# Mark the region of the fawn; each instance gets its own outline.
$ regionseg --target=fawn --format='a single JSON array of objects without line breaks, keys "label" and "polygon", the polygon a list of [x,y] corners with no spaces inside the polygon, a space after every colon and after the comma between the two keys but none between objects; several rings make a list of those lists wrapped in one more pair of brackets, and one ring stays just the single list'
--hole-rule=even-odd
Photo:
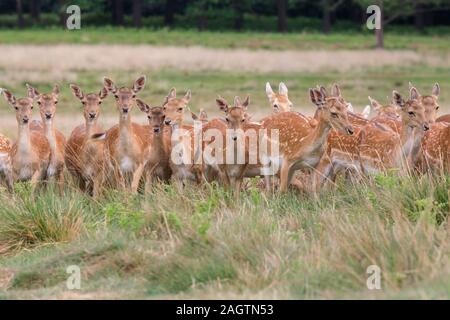
[{"label": "fawn", "polygon": [[64,136],[60,131],[56,130],[54,125],[56,110],[56,106],[58,102],[59,94],[59,88],[56,84],[50,94],[41,94],[34,88],[28,84],[26,84],[29,97],[35,100],[38,104],[41,118],[41,121],[32,121],[29,129],[41,131],[46,137],[49,143],[51,152],[50,162],[48,166],[46,179],[54,178],[58,183],[60,191],[62,193],[64,186],[64,159],[66,140]]},{"label": "fawn", "polygon": [[66,146],[65,159],[66,167],[78,184],[82,191],[86,191],[96,199],[100,194],[104,180],[105,169],[104,156],[104,142],[91,139],[92,135],[102,132],[97,122],[101,112],[100,106],[109,93],[104,86],[99,93],[92,93],[84,94],[80,87],[72,83],[70,87],[74,96],[79,99],[83,107],[83,115],[85,120],[85,124],[77,126],[72,132]]},{"label": "fawn", "polygon": [[33,104],[33,99],[29,98],[30,97],[17,99],[9,90],[3,90],[3,94],[8,103],[16,110],[16,118],[18,125],[18,136],[17,140],[12,146],[10,150],[10,157],[12,165],[13,181],[31,181],[33,189],[36,187],[37,183],[43,181],[46,177],[51,154],[50,146],[48,141],[44,134],[40,131],[30,130],[30,121],[32,116]]},{"label": "fawn", "polygon": [[145,186],[145,192],[148,193],[151,189],[154,178],[165,182],[169,181],[171,176],[170,157],[171,132],[170,127],[165,126],[165,117],[163,108],[158,106],[154,107],[151,107],[143,101],[139,99],[136,99],[137,104],[141,111],[147,114],[149,125],[145,127],[149,134],[148,137],[148,147],[145,151],[145,167],[144,174],[146,183]]},{"label": "fawn", "polygon": [[140,76],[134,83],[132,88],[124,87],[118,88],[111,79],[104,77],[104,86],[114,97],[116,101],[116,106],[119,113],[119,124],[114,126],[104,133],[95,134],[91,137],[96,140],[105,139],[106,155],[106,159],[109,167],[113,173],[116,181],[121,185],[123,189],[129,189],[133,193],[137,192],[144,169],[144,153],[147,146],[145,139],[147,134],[144,127],[131,121],[131,113],[136,101],[136,96],[144,87],[146,79],[145,76]]},{"label": "fawn", "polygon": [[315,168],[319,162],[325,150],[325,143],[331,128],[333,128],[351,135],[354,130],[348,119],[346,102],[340,97],[328,96],[325,88],[320,86],[320,89],[310,89],[310,96],[311,100],[317,107],[315,117],[317,124],[312,130],[308,121],[304,117],[292,112],[281,113],[267,118],[262,122],[262,126],[266,129],[271,130],[275,129],[279,130],[279,140],[280,156],[278,160],[280,167],[279,173],[280,179],[280,191],[285,193],[295,171],[302,168],[311,169]]},{"label": "fawn", "polygon": [[280,82],[279,87],[279,92],[277,93],[274,92],[269,82],[267,82],[266,85],[266,94],[272,106],[272,111],[274,114],[282,112],[286,112],[291,111],[293,105],[291,101],[289,100],[288,95],[288,89],[286,85],[282,82]]}]

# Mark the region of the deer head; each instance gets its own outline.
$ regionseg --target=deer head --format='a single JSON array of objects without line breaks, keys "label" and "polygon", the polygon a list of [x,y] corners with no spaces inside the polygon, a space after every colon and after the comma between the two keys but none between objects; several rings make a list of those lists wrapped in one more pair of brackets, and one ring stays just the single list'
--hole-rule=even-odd
[{"label": "deer head", "polygon": [[117,88],[113,81],[108,78],[104,77],[104,87],[110,92],[114,95],[116,101],[116,105],[120,115],[123,120],[129,119],[129,116],[134,105],[135,105],[137,93],[141,91],[145,86],[146,78],[145,76],[141,76],[136,80],[131,88],[125,87]]},{"label": "deer head", "polygon": [[[240,98],[236,96],[234,100],[234,106],[230,107],[226,100],[220,97],[215,100],[220,110],[222,110],[225,114],[225,119],[228,129],[235,131],[242,129],[248,118],[247,109],[249,102],[249,96],[247,96],[245,100],[241,102]],[[232,136],[233,140],[237,140],[237,136]]]},{"label": "deer head", "polygon": [[288,97],[288,89],[286,85],[282,82],[280,82],[279,87],[279,92],[277,93],[274,92],[269,82],[267,82],[266,85],[266,94],[272,106],[273,113],[287,112],[292,110],[292,104]]},{"label": "deer head", "polygon": [[389,104],[383,105],[376,100],[369,96],[368,98],[370,102],[373,109],[377,112],[377,116],[387,117],[390,118],[395,119],[400,118],[398,107],[394,102],[393,102]]},{"label": "deer head", "polygon": [[151,107],[143,101],[137,98],[136,102],[141,111],[147,114],[148,121],[150,126],[155,134],[160,134],[164,125],[165,117],[163,108],[158,106],[154,107]]},{"label": "deer head", "polygon": [[188,104],[191,98],[191,94],[190,90],[187,91],[183,98],[176,98],[176,89],[172,88],[170,91],[163,104],[163,108],[165,116],[165,124],[170,125],[181,125],[184,120],[184,114]]},{"label": "deer head", "polygon": [[44,123],[50,123],[54,117],[56,112],[56,106],[58,102],[59,94],[59,89],[58,85],[55,85],[51,93],[47,94],[42,94],[38,92],[38,90],[28,84],[26,84],[28,96],[30,98],[36,100],[37,104],[38,104],[41,118]]},{"label": "deer head", "polygon": [[440,107],[438,101],[439,96],[440,92],[440,87],[438,83],[435,83],[433,87],[430,95],[422,96],[416,88],[409,82],[410,92],[410,97],[419,100],[425,109],[425,115],[427,120],[429,124],[434,124],[437,117],[437,113]]},{"label": "deer head", "polygon": [[32,117],[33,103],[33,99],[29,98],[21,98],[17,99],[9,90],[3,89],[3,95],[9,104],[15,109],[16,113],[16,119],[19,127],[24,126],[28,126],[29,122]]},{"label": "deer head", "polygon": [[94,122],[98,119],[101,110],[100,106],[105,98],[107,97],[108,93],[107,88],[103,87],[98,94],[94,93],[90,93],[85,95],[82,91],[80,87],[74,84],[71,84],[70,87],[74,96],[79,99],[83,106],[83,114],[86,121],[90,123]]},{"label": "deer head", "polygon": [[422,105],[414,91],[411,91],[409,99],[406,102],[398,92],[394,90],[392,94],[394,103],[400,108],[400,114],[403,122],[403,126],[407,126],[411,128],[421,128],[425,131],[429,130],[430,126],[427,118],[425,113],[425,109],[423,105]]},{"label": "deer head", "polygon": [[338,91],[333,90],[336,96],[329,96],[326,90],[323,86],[318,88],[310,89],[309,90],[311,100],[317,107],[316,115],[315,117],[319,122],[322,121],[331,127],[337,130],[347,134],[352,135],[354,130],[348,119],[347,112],[347,104],[342,97],[340,93],[339,87],[336,86]]}]

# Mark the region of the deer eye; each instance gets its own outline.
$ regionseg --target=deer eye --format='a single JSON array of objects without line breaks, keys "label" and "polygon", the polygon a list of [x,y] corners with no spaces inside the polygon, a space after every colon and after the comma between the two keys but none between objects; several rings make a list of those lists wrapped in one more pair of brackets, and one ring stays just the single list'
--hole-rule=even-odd
[{"label": "deer eye", "polygon": [[415,116],[415,113],[413,111],[409,111],[408,114],[411,116]]},{"label": "deer eye", "polygon": [[334,112],[331,112],[331,116],[334,118],[338,118],[338,114]]},{"label": "deer eye", "polygon": [[279,107],[276,103],[273,107],[276,109],[279,109]]},{"label": "deer eye", "polygon": [[152,117],[150,116],[147,117],[150,121]]},{"label": "deer eye", "polygon": [[32,109],[35,107],[31,106],[31,110]]},{"label": "deer eye", "polygon": [[226,122],[227,122],[231,121],[227,118],[225,118]]},{"label": "deer eye", "polygon": [[18,110],[20,109],[16,106],[14,106],[15,110],[19,111]]},{"label": "deer eye", "polygon": [[98,103],[100,106],[102,103],[101,99]]},{"label": "deer eye", "polygon": [[245,122],[245,118],[240,121]]},{"label": "deer eye", "polygon": [[36,102],[38,103],[36,104],[41,105],[41,102],[39,101]]},{"label": "deer eye", "polygon": [[58,101],[55,101],[54,103],[55,105],[58,104]]},{"label": "deer eye", "polygon": [[183,108],[181,107],[179,108],[178,109],[179,112],[183,111]]},{"label": "deer eye", "polygon": [[116,99],[119,99],[119,96],[118,95],[114,95]]},{"label": "deer eye", "polygon": [[439,108],[439,106],[436,106],[436,110],[440,109]]}]

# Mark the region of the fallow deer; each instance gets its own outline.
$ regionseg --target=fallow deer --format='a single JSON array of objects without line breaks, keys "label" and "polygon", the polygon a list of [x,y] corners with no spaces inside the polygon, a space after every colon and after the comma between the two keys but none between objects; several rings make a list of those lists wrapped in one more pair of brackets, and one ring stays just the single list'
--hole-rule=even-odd
[{"label": "fallow deer", "polygon": [[275,129],[279,130],[279,148],[280,156],[278,160],[280,168],[279,172],[280,180],[280,191],[285,193],[295,171],[302,168],[307,169],[312,169],[316,167],[320,160],[325,150],[325,143],[328,137],[329,132],[333,128],[351,135],[354,130],[348,119],[347,110],[347,106],[342,97],[334,97],[327,94],[325,88],[321,87],[320,89],[310,89],[310,94],[311,100],[317,107],[315,118],[318,124],[311,130],[309,123],[304,117],[300,116],[296,113],[290,112],[281,113],[265,119],[262,123],[262,126],[269,131]]},{"label": "fallow deer", "polygon": [[286,85],[282,82],[281,81],[279,85],[279,89],[278,93],[275,93],[272,88],[269,82],[267,82],[266,85],[266,94],[272,106],[272,111],[274,114],[282,112],[286,112],[291,111],[293,105],[288,96],[288,89]]},{"label": "fallow deer", "polygon": [[151,190],[152,184],[155,179],[167,182],[170,178],[172,173],[170,165],[171,135],[171,128],[165,125],[165,117],[163,108],[158,106],[154,107],[151,107],[143,101],[139,99],[136,99],[137,104],[141,111],[147,114],[149,125],[145,127],[148,133],[147,143],[148,147],[145,151],[145,167],[144,174],[146,183],[145,186],[145,191],[147,194]]},{"label": "fallow deer", "polygon": [[109,93],[104,86],[99,93],[92,93],[84,94],[80,87],[72,83],[70,87],[74,96],[79,99],[83,107],[83,115],[85,120],[85,124],[77,126],[72,132],[66,146],[65,161],[67,169],[78,183],[79,187],[90,194],[95,198],[99,196],[101,192],[101,188],[104,181],[105,168],[104,157],[104,142],[91,139],[92,135],[102,132],[101,127],[97,124],[101,111],[100,106]]},{"label": "fallow deer", "polygon": [[105,139],[105,147],[106,159],[113,172],[116,179],[124,189],[128,189],[132,192],[137,192],[144,169],[145,164],[144,161],[145,148],[147,147],[145,139],[147,133],[144,127],[131,121],[131,113],[136,101],[136,96],[144,87],[146,79],[145,76],[140,76],[134,83],[132,88],[124,87],[118,88],[111,79],[104,77],[104,87],[115,96],[117,110],[119,113],[119,124],[112,127],[106,133],[93,135],[94,140]]},{"label": "fallow deer", "polygon": [[[0,181],[5,183],[8,191],[13,192],[13,183],[12,164],[10,154],[11,146],[11,141],[4,135],[0,134]],[[0,93],[2,90],[0,87]]]},{"label": "fallow deer", "polygon": [[[360,165],[363,174],[382,172],[389,169],[395,168],[399,168],[402,172],[411,168],[413,164],[413,151],[418,149],[417,145],[420,145],[421,135],[420,133],[429,130],[430,126],[425,113],[425,109],[420,100],[418,100],[414,90],[411,90],[409,99],[406,102],[397,91],[393,91],[393,101],[399,108],[399,112],[401,120],[400,132],[398,133],[382,123],[376,122],[371,122],[361,130],[360,137],[360,143],[358,147]],[[417,134],[412,133],[417,128]]]},{"label": "fallow deer", "polygon": [[198,115],[192,112],[191,113],[192,120],[196,121],[200,121],[202,123],[207,123],[208,121],[208,116],[205,110],[204,109],[200,109],[200,111]]},{"label": "fallow deer", "polygon": [[18,126],[18,136],[17,140],[12,146],[10,150],[10,156],[12,165],[13,181],[31,181],[33,189],[36,187],[37,183],[43,181],[46,177],[47,169],[49,164],[51,152],[49,143],[44,134],[39,131],[30,130],[30,123],[32,115],[33,105],[33,99],[29,98],[30,97],[17,99],[9,90],[3,90],[3,95],[10,105],[15,109]]},{"label": "fallow deer", "polygon": [[66,140],[63,134],[59,130],[55,129],[55,123],[56,106],[58,102],[59,94],[59,88],[56,84],[50,94],[41,94],[34,88],[28,84],[26,84],[29,97],[35,100],[38,104],[41,118],[41,121],[35,121],[31,122],[30,127],[31,130],[37,130],[43,133],[49,142],[51,153],[50,162],[48,166],[46,179],[50,179],[54,178],[57,182],[61,193],[63,191],[64,183],[64,159]]}]

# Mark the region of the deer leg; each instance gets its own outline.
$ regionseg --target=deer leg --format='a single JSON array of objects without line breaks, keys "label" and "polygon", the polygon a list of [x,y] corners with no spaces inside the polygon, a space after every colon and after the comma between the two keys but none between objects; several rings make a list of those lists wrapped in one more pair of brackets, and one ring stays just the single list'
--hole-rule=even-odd
[{"label": "deer leg", "polygon": [[291,164],[289,162],[285,161],[284,161],[281,167],[280,172],[280,192],[282,193],[286,192],[289,184],[292,177],[292,173],[290,173]]},{"label": "deer leg", "polygon": [[156,163],[148,170],[146,174],[145,189],[145,194],[147,194],[151,192],[153,184],[153,180],[154,172],[159,164],[160,163]]},{"label": "deer leg", "polygon": [[133,174],[131,184],[131,191],[135,194],[138,190],[140,180],[141,180],[144,169],[144,164],[140,164]]}]

